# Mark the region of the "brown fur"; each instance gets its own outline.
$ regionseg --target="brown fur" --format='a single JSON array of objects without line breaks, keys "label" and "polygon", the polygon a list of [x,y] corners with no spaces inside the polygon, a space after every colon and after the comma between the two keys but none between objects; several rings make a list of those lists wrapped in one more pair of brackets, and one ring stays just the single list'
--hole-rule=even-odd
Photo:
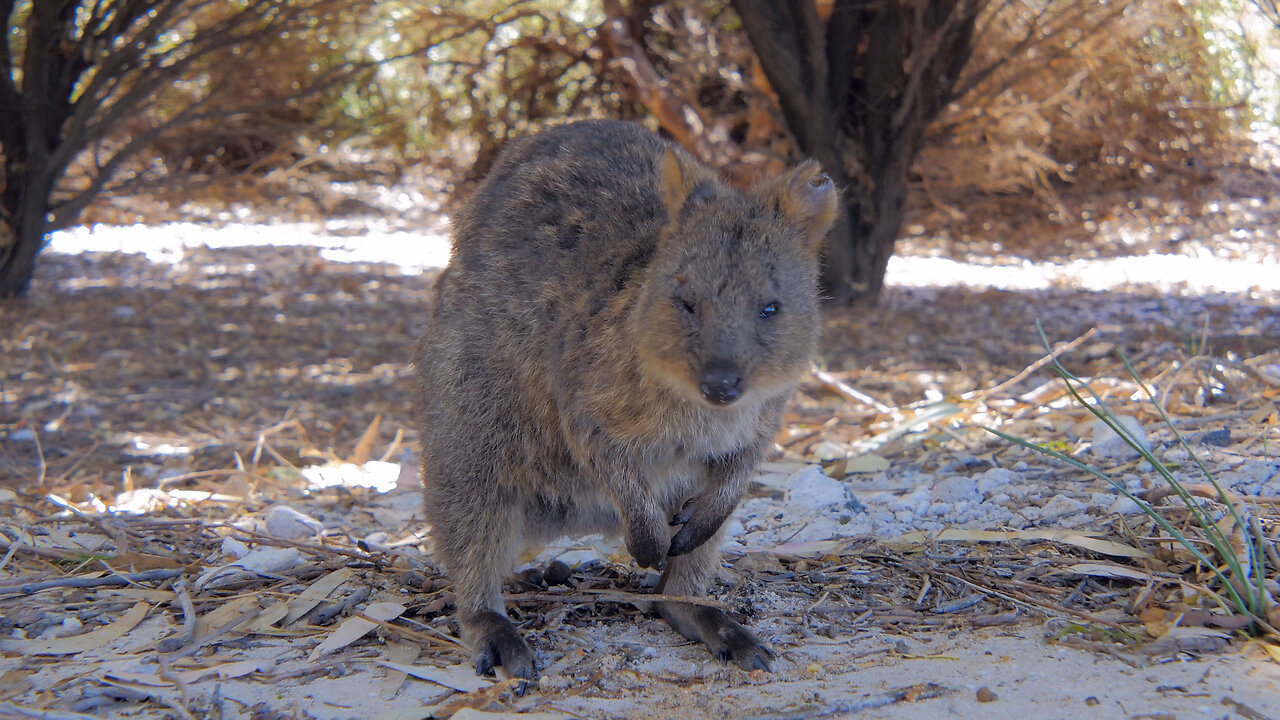
[{"label": "brown fur", "polygon": [[[835,190],[813,161],[745,192],[731,189],[681,150],[637,125],[612,121],[591,121],[562,126],[511,144],[454,221],[452,262],[438,283],[431,319],[416,352],[426,510],[437,554],[455,583],[459,623],[479,673],[501,663],[512,676],[534,678],[534,657],[505,614],[500,586],[522,552],[565,534],[621,533],[640,566],[665,567],[659,591],[691,597],[707,593],[719,563],[719,531],[779,428],[780,414],[810,358],[818,336],[818,251],[836,210]],[[771,654],[751,633],[717,609],[666,602],[658,610],[677,631],[748,669],[767,668]]]}]

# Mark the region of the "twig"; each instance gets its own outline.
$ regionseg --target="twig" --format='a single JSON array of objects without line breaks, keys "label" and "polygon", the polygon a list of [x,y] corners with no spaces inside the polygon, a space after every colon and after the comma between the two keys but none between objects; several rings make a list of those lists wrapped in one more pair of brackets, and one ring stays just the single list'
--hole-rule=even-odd
[{"label": "twig", "polygon": [[36,482],[36,487],[44,487],[47,469],[46,460],[40,440],[33,424],[29,424],[31,434],[37,453],[39,464],[38,474]]},{"label": "twig", "polygon": [[[1280,504],[1280,497],[1249,496],[1247,498],[1238,494],[1224,491],[1227,501],[1237,504]],[[1182,484],[1189,494],[1220,502],[1224,500],[1216,489],[1206,484],[1184,484]],[[1152,504],[1160,500],[1175,494],[1175,490],[1168,486],[1160,486],[1146,493],[1143,499]]]},{"label": "twig", "polygon": [[832,375],[812,365],[811,373],[816,379],[837,392],[854,401],[872,407],[883,414],[894,415],[895,409],[860,391]]},{"label": "twig", "polygon": [[195,607],[188,591],[186,578],[179,578],[173,585],[173,590],[183,612],[183,632],[181,636],[181,646],[185,646],[194,638],[197,627],[197,619]]},{"label": "twig", "polygon": [[72,464],[69,468],[59,474],[59,479],[69,479],[89,457],[100,447],[101,443],[99,440],[95,440],[88,450],[84,451]]},{"label": "twig", "polygon": [[726,602],[700,597],[659,594],[637,593],[618,590],[602,590],[585,592],[569,595],[557,595],[546,593],[520,593],[506,596],[508,600],[565,603],[590,603],[594,602],[633,603],[675,602],[727,610],[731,610],[732,606]]},{"label": "twig", "polygon": [[933,683],[925,683],[904,688],[870,695],[854,700],[847,700],[826,704],[812,703],[777,712],[747,716],[749,720],[816,720],[849,714],[868,709],[883,707],[902,702],[915,703],[924,700],[934,699],[954,692],[953,689]]},{"label": "twig", "polygon": [[85,588],[107,585],[126,585],[157,580],[163,580],[182,575],[183,569],[154,569],[142,572],[123,574],[119,573],[98,577],[81,576],[57,578],[49,580],[19,585],[0,586],[0,594],[20,593],[29,594],[52,588],[61,587]]},{"label": "twig", "polygon": [[962,400],[982,400],[993,394],[1000,392],[1020,382],[1046,365],[1052,362],[1059,356],[1075,349],[1098,333],[1096,327],[1090,329],[1082,335],[1074,340],[1057,346],[1052,351],[1007,380],[989,388],[965,393],[960,396]]},{"label": "twig", "polygon": [[365,562],[374,563],[391,559],[382,554],[376,555],[368,553],[334,547],[292,541],[241,528],[225,522],[202,524],[207,528],[222,528],[251,537],[260,544],[282,547],[291,547],[317,554],[334,554],[352,558]]},{"label": "twig", "polygon": [[976,584],[954,573],[942,571],[950,577],[981,592],[1000,597],[1013,603],[1042,611],[1050,611],[1077,617],[1093,623],[1117,629],[1123,629],[1123,625],[1114,621],[1080,611],[1070,609],[1057,604],[1031,599],[1025,596],[1019,597]]},{"label": "twig", "polygon": [[23,717],[39,718],[41,720],[98,720],[100,716],[67,711],[52,710],[45,708],[33,708],[20,706],[10,702],[0,702],[0,713]]},{"label": "twig", "polygon": [[938,614],[945,614],[962,611],[979,604],[988,596],[982,592],[977,592],[968,596],[944,603],[932,608],[932,612]]},{"label": "twig", "polygon": [[10,544],[4,558],[0,562],[0,571],[2,571],[8,564],[11,559],[21,545],[15,544]]},{"label": "twig", "polygon": [[229,469],[217,469],[191,472],[167,477],[160,479],[157,483],[157,488],[162,489],[170,485],[191,480],[209,477],[228,476],[234,476],[243,474],[253,476],[253,474],[244,470],[227,468]]}]

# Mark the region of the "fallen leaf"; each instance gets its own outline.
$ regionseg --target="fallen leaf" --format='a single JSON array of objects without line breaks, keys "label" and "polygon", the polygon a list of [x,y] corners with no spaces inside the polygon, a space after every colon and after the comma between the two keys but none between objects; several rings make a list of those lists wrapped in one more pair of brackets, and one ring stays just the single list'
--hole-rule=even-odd
[{"label": "fallen leaf", "polygon": [[341,585],[354,575],[349,568],[340,568],[318,579],[295,598],[288,602],[288,612],[283,619],[285,625],[295,622],[309,612]]},{"label": "fallen leaf", "polygon": [[879,455],[871,453],[866,453],[849,458],[845,462],[844,474],[868,473],[866,474],[881,472],[890,468],[890,462],[885,458]]},{"label": "fallen leaf", "polygon": [[815,540],[786,543],[774,547],[772,551],[775,556],[788,560],[821,558],[830,555],[837,554],[849,546],[849,542],[845,540]]},{"label": "fallen leaf", "polygon": [[199,643],[204,640],[217,636],[245,622],[247,617],[251,615],[256,616],[258,612],[258,600],[256,596],[243,596],[224,603],[217,608],[203,615],[198,616],[196,622],[196,630],[193,641]]},{"label": "fallen leaf", "polygon": [[1152,557],[1150,553],[1132,546],[1073,531],[1048,529],[1040,530],[1005,531],[969,530],[950,528],[936,533],[917,531],[907,533],[883,543],[890,546],[905,546],[926,545],[938,542],[1007,542],[1011,540],[1024,540],[1057,542],[1108,555],[1120,557],[1145,558]]},{"label": "fallen leaf", "polygon": [[12,668],[0,675],[0,695],[7,697],[13,697],[24,694],[35,685],[29,678],[36,671],[31,668]]},{"label": "fallen leaf", "polygon": [[372,452],[373,445],[376,440],[382,417],[379,413],[374,418],[368,427],[358,441],[352,454],[347,462],[356,465],[362,465],[370,459]]},{"label": "fallen leaf", "polygon": [[130,552],[118,555],[103,561],[105,565],[118,572],[139,572],[154,569],[168,569],[179,568],[184,565],[174,558],[144,553]]},{"label": "fallen leaf", "polygon": [[1154,655],[1166,655],[1180,652],[1199,653],[1218,652],[1228,645],[1231,637],[1228,633],[1203,627],[1188,627],[1179,626],[1171,628],[1157,640],[1142,648],[1148,653]]},{"label": "fallen leaf", "polygon": [[1280,645],[1263,640],[1255,640],[1256,644],[1263,648],[1263,649],[1273,662],[1280,663]]},{"label": "fallen leaf", "polygon": [[150,606],[144,602],[139,602],[115,621],[108,625],[83,634],[49,640],[22,640],[10,639],[0,640],[0,649],[28,654],[47,655],[62,655],[75,654],[88,650],[98,648],[123,636],[137,625],[145,618]]},{"label": "fallen leaf", "polygon": [[215,675],[222,680],[242,677],[258,672],[268,672],[275,668],[276,661],[272,658],[257,658],[217,664],[202,668],[170,673],[168,674],[180,683],[193,683],[210,676]]},{"label": "fallen leaf", "polygon": [[1129,579],[1141,581],[1149,580],[1149,573],[1129,567],[1106,563],[1079,563],[1063,568],[1063,572],[1096,577]]},{"label": "fallen leaf", "polygon": [[444,668],[429,666],[418,666],[386,661],[378,661],[383,666],[432,683],[463,692],[474,692],[494,685],[492,681],[477,676],[473,667],[467,664],[452,665]]},{"label": "fallen leaf", "polygon": [[361,615],[347,618],[323,641],[308,655],[308,661],[313,662],[322,655],[342,648],[359,639],[372,630],[377,627],[378,623],[391,620],[403,613],[406,608],[403,604],[389,602],[370,603],[363,611]]},{"label": "fallen leaf", "polygon": [[[417,643],[406,641],[396,641],[388,643],[388,663],[412,666],[422,649]],[[407,676],[404,670],[392,667],[388,667],[382,683],[382,695],[384,699],[392,699],[397,695]]]}]

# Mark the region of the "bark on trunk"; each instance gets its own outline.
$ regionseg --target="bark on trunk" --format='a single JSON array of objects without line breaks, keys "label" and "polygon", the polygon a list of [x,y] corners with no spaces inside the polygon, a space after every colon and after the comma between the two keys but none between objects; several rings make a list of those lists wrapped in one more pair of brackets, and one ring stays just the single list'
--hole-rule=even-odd
[{"label": "bark on trunk", "polygon": [[0,299],[19,297],[27,293],[34,271],[36,258],[45,243],[49,225],[46,215],[53,183],[46,177],[47,173],[29,172],[26,180],[10,184],[0,198],[0,233],[5,233],[0,242]]},{"label": "bark on trunk", "polygon": [[983,0],[921,0],[917,2],[834,0],[823,14],[813,0],[731,0],[780,104],[785,119],[802,152],[819,161],[841,189],[845,212],[828,237],[822,279],[825,296],[837,305],[876,297],[883,287],[884,275],[902,223],[911,165],[930,122],[948,101],[970,53],[974,25]]}]

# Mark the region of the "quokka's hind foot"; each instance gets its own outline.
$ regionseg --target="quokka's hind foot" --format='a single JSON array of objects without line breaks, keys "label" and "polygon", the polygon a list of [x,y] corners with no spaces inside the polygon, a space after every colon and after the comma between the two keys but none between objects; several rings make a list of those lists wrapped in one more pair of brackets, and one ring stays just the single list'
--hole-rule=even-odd
[{"label": "quokka's hind foot", "polygon": [[774,654],[753,633],[731,618],[723,611],[716,608],[668,602],[660,604],[660,612],[673,628],[689,639],[702,641],[717,658],[725,662],[732,662],[747,671],[759,670],[770,671]]},{"label": "quokka's hind foot", "polygon": [[[675,630],[688,639],[703,642],[716,657],[723,661],[730,661],[747,671],[761,670],[770,671],[773,654],[755,635],[719,609],[679,602],[660,602],[657,607],[661,615]],[[658,586],[659,593],[697,597],[705,596],[720,562],[721,530],[708,540],[686,553],[671,558]]]},{"label": "quokka's hind foot", "polygon": [[[494,611],[485,611],[471,616],[465,621],[464,634],[471,646],[473,667],[478,675],[485,675],[494,671],[495,666],[502,666],[509,676],[533,681],[537,675],[534,656],[529,646],[519,635],[513,623],[506,616]],[[523,693],[523,683],[518,690]]]}]

